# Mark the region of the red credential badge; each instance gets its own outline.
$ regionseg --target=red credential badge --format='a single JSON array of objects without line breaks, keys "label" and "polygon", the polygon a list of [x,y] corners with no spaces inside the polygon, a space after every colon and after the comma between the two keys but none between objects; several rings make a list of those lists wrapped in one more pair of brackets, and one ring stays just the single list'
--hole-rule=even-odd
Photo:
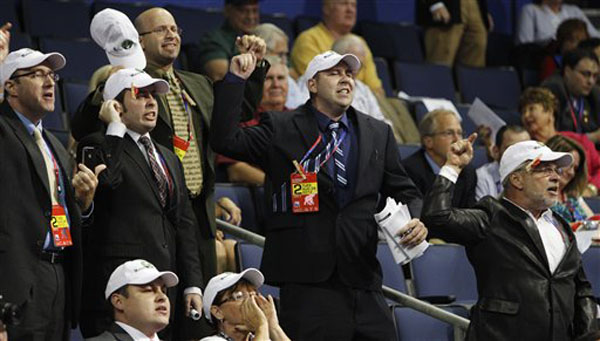
[{"label": "red credential badge", "polygon": [[190,141],[187,141],[183,139],[176,135],[173,135],[173,141],[174,153],[179,157],[180,161],[182,161],[190,145]]},{"label": "red credential badge", "polygon": [[293,172],[290,177],[291,187],[292,211],[296,213],[319,212],[319,203],[317,179],[317,173],[313,172]]},{"label": "red credential badge", "polygon": [[53,242],[55,247],[65,247],[73,245],[70,233],[69,225],[64,208],[59,205],[53,205],[52,210],[52,215],[50,223],[51,227],[52,235]]}]

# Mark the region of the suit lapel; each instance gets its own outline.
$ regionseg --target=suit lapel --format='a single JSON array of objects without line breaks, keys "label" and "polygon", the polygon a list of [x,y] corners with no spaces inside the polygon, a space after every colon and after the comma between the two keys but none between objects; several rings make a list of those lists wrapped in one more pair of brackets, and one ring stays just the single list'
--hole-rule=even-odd
[{"label": "suit lapel", "polygon": [[160,202],[160,197],[159,193],[154,176],[151,171],[150,167],[144,156],[136,143],[127,133],[124,138],[125,138],[124,149],[125,153],[130,156],[140,169],[147,182],[149,183],[152,190],[157,200]]},{"label": "suit lapel", "polygon": [[50,199],[50,194],[48,176],[46,170],[46,165],[40,150],[35,142],[33,137],[28,133],[26,128],[18,117],[7,104],[4,108],[4,115],[7,119],[7,121],[14,131],[17,138],[21,141],[33,163],[36,173],[44,185],[45,191]]},{"label": "suit lapel", "polygon": [[123,329],[118,325],[114,322],[110,327],[108,332],[114,337],[116,341],[134,341],[132,337]]},{"label": "suit lapel", "polygon": [[[362,187],[361,185],[370,185],[369,181],[358,181],[366,170],[369,164],[370,159],[374,152],[374,158],[383,157],[385,155],[379,155],[379,151],[377,149],[373,150],[373,138],[371,134],[373,130],[371,125],[370,118],[364,115],[359,115],[352,107],[347,113],[356,117],[357,127],[358,133],[357,142],[358,150],[358,170],[356,174],[357,182],[354,190],[354,194],[361,193]],[[354,112],[350,112],[351,109]]]},{"label": "suit lapel", "polygon": [[521,209],[510,202],[506,200],[501,200],[502,204],[515,219],[523,228],[526,232],[532,241],[536,248],[538,257],[541,259],[546,270],[549,271],[549,264],[543,244],[539,231],[532,218],[526,213]]}]

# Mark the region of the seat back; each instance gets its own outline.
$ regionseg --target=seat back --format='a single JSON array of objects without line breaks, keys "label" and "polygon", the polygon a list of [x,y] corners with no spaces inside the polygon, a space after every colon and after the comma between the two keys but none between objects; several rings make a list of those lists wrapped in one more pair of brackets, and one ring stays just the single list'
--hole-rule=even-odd
[{"label": "seat back", "polygon": [[383,285],[387,286],[403,293],[407,293],[407,289],[404,274],[401,265],[397,264],[394,259],[387,243],[379,243],[377,250],[377,258],[381,266],[383,274]]},{"label": "seat back", "polygon": [[153,7],[153,6],[140,1],[133,1],[129,2],[117,1],[114,2],[110,1],[94,1],[93,8],[93,14],[97,13],[107,8],[111,8],[119,11],[127,15],[132,23],[136,17],[144,11]]},{"label": "seat back", "polygon": [[66,111],[70,114],[70,117],[72,117],[81,103],[82,103],[88,94],[88,86],[82,83],[64,82],[63,85],[64,94]]},{"label": "seat back", "polygon": [[[412,309],[405,307],[395,306],[393,309],[393,316],[396,328],[397,340],[434,340],[438,341],[445,340],[454,341],[453,329],[452,325],[439,320]],[[466,308],[458,305],[446,306],[440,308],[452,313],[467,318],[468,312]]]},{"label": "seat back", "polygon": [[492,108],[517,110],[521,87],[517,73],[512,67],[494,68],[476,68],[461,66],[457,66],[457,78],[462,97],[464,103],[472,103],[477,97]]},{"label": "seat back", "polygon": [[172,5],[168,5],[166,8],[173,16],[176,20],[178,26],[183,29],[182,44],[196,43],[200,37],[205,33],[219,28],[223,22],[223,13],[214,11],[209,11],[201,9],[184,7]]},{"label": "seat back", "polygon": [[431,245],[425,253],[420,257],[411,262],[417,296],[447,296],[454,295],[458,301],[477,301],[477,291],[475,275],[472,267],[467,258],[464,247],[453,244],[443,244],[441,245]]},{"label": "seat back", "polygon": [[382,82],[383,87],[387,97],[394,97],[394,92],[391,79],[389,66],[385,58],[379,57],[374,57],[374,61],[377,71],[378,76]]},{"label": "seat back", "polygon": [[583,266],[587,279],[591,283],[594,295],[596,298],[600,299],[600,246],[595,245],[590,247],[582,256]]},{"label": "seat back", "polygon": [[41,38],[40,43],[41,51],[58,51],[65,56],[67,62],[64,68],[58,71],[62,79],[82,81],[87,82],[96,70],[102,66],[109,64],[108,59],[104,51],[92,41],[88,39],[84,40],[67,40],[63,39]]},{"label": "seat back", "polygon": [[22,3],[24,24],[26,32],[35,37],[50,37],[68,39],[85,38],[89,38],[90,12],[90,6],[87,2],[77,1],[30,0],[23,0]]},{"label": "seat back", "polygon": [[427,64],[414,64],[408,63],[394,62],[394,73],[397,89],[405,92],[411,96],[417,96],[439,98],[444,98],[454,102],[455,98],[455,88],[451,69],[445,65]]},{"label": "seat back", "polygon": [[420,63],[424,61],[422,43],[421,44],[419,26],[386,23],[367,21],[363,21],[360,25],[360,30],[364,38],[367,42],[374,56],[382,57],[403,62]]},{"label": "seat back", "polygon": [[[254,268],[259,269],[261,264],[263,249],[260,247],[253,244],[242,242],[241,241],[236,244],[236,255],[238,260],[238,264],[240,271],[249,268]],[[279,288],[265,284],[259,288],[259,292],[266,296],[266,295],[270,294],[274,297],[279,297]]]},{"label": "seat back", "polygon": [[399,144],[398,147],[401,159],[403,160],[406,159],[419,150],[422,147],[419,145],[403,144]]}]

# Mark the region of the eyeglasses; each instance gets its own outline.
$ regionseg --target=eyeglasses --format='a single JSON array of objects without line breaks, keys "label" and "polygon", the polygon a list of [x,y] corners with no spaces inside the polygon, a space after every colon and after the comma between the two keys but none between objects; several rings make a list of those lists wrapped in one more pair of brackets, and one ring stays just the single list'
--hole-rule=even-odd
[{"label": "eyeglasses", "polygon": [[545,177],[548,177],[555,173],[560,176],[564,173],[564,168],[552,166],[540,166],[532,168],[530,172],[533,173],[540,174]]},{"label": "eyeglasses", "polygon": [[598,78],[600,75],[599,73],[594,73],[590,71],[585,70],[585,71],[580,70],[576,70],[580,75],[587,79],[591,78],[595,80],[598,79]]},{"label": "eyeglasses", "polygon": [[464,138],[464,132],[461,130],[453,130],[449,129],[449,130],[442,131],[429,134],[429,136],[441,135],[442,136],[448,138],[452,137],[457,136],[460,138]]},{"label": "eyeglasses", "polygon": [[183,32],[183,29],[176,26],[170,26],[162,25],[152,30],[147,32],[139,33],[139,36],[147,35],[148,34],[155,33],[159,35],[164,36],[169,32],[182,36]]},{"label": "eyeglasses", "polygon": [[258,294],[254,291],[250,292],[246,292],[238,291],[233,293],[232,293],[230,297],[222,300],[220,304],[220,305],[229,302],[236,302],[244,300],[252,296],[256,296]]},{"label": "eyeglasses", "polygon": [[44,80],[47,78],[45,77],[50,77],[52,80],[56,82],[60,79],[59,75],[55,73],[52,71],[45,72],[41,70],[36,70],[34,71],[33,71],[22,74],[12,76],[10,79],[15,79],[28,76],[32,76],[31,78]]}]

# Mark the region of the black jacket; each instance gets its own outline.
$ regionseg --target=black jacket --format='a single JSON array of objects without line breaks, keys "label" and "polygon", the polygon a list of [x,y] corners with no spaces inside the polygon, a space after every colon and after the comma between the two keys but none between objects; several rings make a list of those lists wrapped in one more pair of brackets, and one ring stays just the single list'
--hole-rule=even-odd
[{"label": "black jacket", "polygon": [[550,272],[545,250],[535,222],[522,210],[505,199],[498,200],[489,196],[485,197],[472,209],[453,209],[450,205],[454,183],[439,175],[426,197],[423,212],[423,221],[430,230],[431,236],[464,245],[469,259],[475,271],[479,298],[471,313],[471,322],[468,332],[467,340],[570,340],[596,328],[594,319],[596,306],[590,284],[583,271],[581,257],[572,231],[567,223],[554,213],[556,220],[560,222],[570,241],[565,254],[554,273]]},{"label": "black jacket", "polygon": [[[264,113],[260,125],[247,128],[239,128],[237,124],[244,83],[216,82],[215,87],[215,102],[211,128],[211,144],[217,152],[230,157],[259,165],[266,172],[265,193],[270,214],[266,221],[266,241],[261,268],[268,283],[274,284],[291,283],[319,283],[330,279],[335,270],[342,283],[351,287],[381,290],[381,268],[376,258],[377,230],[373,215],[377,210],[378,198],[393,197],[408,205],[413,216],[418,217],[421,207],[420,193],[400,165],[396,143],[392,131],[385,123],[349,108],[347,112],[349,119],[355,121],[358,141],[358,165],[354,195],[346,206],[340,207],[336,204],[333,180],[322,167],[318,174],[319,212],[298,214],[291,213],[290,176],[294,171],[293,160],[299,160],[317,139],[319,132],[316,117],[308,103],[294,111],[282,113]],[[321,141],[314,155],[325,147]]]}]

